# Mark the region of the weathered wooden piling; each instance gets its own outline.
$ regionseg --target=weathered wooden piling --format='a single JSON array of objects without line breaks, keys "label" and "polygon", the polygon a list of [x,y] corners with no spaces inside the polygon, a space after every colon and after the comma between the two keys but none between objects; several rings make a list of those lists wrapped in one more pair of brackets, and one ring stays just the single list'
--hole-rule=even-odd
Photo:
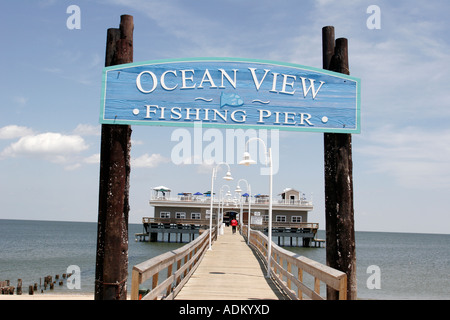
[{"label": "weathered wooden piling", "polygon": [[3,288],[5,289],[4,292],[1,293],[6,294],[12,295],[14,294],[15,288],[14,286],[10,286]]},{"label": "weathered wooden piling", "polygon": [[[126,300],[127,295],[126,284],[128,273],[128,230],[129,196],[130,159],[131,139],[131,125],[110,125],[103,124],[101,136],[100,169],[99,202],[97,234],[96,268],[95,279],[95,300]],[[132,15],[122,15],[119,29],[112,28],[108,29],[105,62],[105,66],[110,66],[118,64],[133,62],[133,33],[134,25]]]},{"label": "weathered wooden piling", "polygon": [[[352,139],[351,134],[335,133],[324,133],[325,197],[326,239],[326,257],[327,265],[347,274],[347,298],[353,300],[357,298],[356,281],[356,259],[354,223],[352,156]],[[328,26],[322,29],[323,68],[329,70],[349,75],[348,48],[348,41],[344,38],[335,39],[334,27]],[[332,300],[338,299],[338,292],[331,288],[327,288],[327,299]]]},{"label": "weathered wooden piling", "polygon": [[16,293],[18,295],[22,295],[22,279],[18,279],[18,281]]},{"label": "weathered wooden piling", "polygon": [[0,294],[5,295],[11,294],[10,295],[14,294],[15,288],[15,287],[10,285],[10,280],[6,280],[4,281],[0,281]]},{"label": "weathered wooden piling", "polygon": [[4,281],[0,281],[0,288],[7,287],[11,286],[10,285],[10,280],[6,280]]}]

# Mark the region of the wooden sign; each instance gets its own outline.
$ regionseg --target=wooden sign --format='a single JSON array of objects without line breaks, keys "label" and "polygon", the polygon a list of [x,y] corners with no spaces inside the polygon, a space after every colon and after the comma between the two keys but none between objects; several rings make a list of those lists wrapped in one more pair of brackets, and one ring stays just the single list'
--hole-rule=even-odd
[{"label": "wooden sign", "polygon": [[343,74],[289,63],[231,58],[198,58],[152,61],[119,65],[104,68],[100,118],[102,124],[133,124],[168,126],[194,126],[195,122],[201,121],[203,127],[272,129],[300,131],[360,133],[360,80]]}]

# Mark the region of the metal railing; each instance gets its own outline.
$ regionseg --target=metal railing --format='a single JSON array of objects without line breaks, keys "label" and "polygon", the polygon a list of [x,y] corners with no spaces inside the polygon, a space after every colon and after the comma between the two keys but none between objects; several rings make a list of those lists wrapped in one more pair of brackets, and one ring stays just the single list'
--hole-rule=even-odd
[{"label": "metal railing", "polygon": [[[204,197],[180,197],[152,196],[150,201],[159,201],[182,202],[193,203],[206,204],[210,203],[210,198]],[[311,206],[313,205],[312,201],[309,201],[305,199],[296,200],[284,199],[273,199],[273,205],[290,206]],[[251,204],[258,205],[264,205],[269,204],[269,199],[265,198],[261,199],[256,198],[250,200]],[[236,199],[229,200],[225,200],[225,203],[228,203],[230,205],[240,205],[240,202]],[[214,204],[218,204],[220,202],[216,196],[214,200],[213,199]],[[243,200],[243,205],[248,204],[248,200]]]},{"label": "metal railing", "polygon": [[[274,279],[293,300],[300,300],[306,298],[316,300],[325,300],[325,297],[320,295],[321,282],[338,291],[340,300],[347,300],[347,275],[343,272],[327,266],[303,256],[299,256],[278,246],[272,242],[271,275]],[[250,243],[265,261],[267,261],[267,254],[268,238],[260,231],[251,230],[250,235]],[[305,282],[304,272],[309,274],[312,279],[311,284]],[[247,227],[243,226],[243,235],[247,236]]]},{"label": "metal railing", "polygon": [[150,224],[148,225],[155,224],[157,228],[158,227],[163,228],[168,224],[172,227],[176,227],[176,225],[184,225],[205,226],[209,226],[209,219],[197,219],[175,218],[163,218],[147,217],[143,217],[142,219],[142,223],[145,224]]}]

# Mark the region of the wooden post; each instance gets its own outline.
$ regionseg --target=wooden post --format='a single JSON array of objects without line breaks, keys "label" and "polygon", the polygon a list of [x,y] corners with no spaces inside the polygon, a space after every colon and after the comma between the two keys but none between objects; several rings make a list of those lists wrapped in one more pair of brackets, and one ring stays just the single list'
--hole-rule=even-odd
[{"label": "wooden post", "polygon": [[[354,301],[357,297],[356,274],[356,264],[353,197],[352,154],[352,139],[351,134],[331,133],[324,133],[325,197],[326,239],[326,264],[347,274],[347,298]],[[327,26],[322,29],[323,57],[323,68],[349,75],[348,54],[348,43],[346,38],[334,39],[334,27]],[[336,290],[327,287],[327,299],[336,301],[339,297]]]},{"label": "wooden post", "polygon": [[22,295],[22,279],[18,279],[18,281],[16,293],[18,295]]},{"label": "wooden post", "polygon": [[[125,300],[127,295],[126,285],[128,270],[128,245],[129,183],[130,167],[131,127],[127,125],[102,125],[101,144],[100,172],[99,195],[98,226],[96,263],[95,300]],[[106,66],[133,62],[133,17],[128,15],[121,15],[120,29],[108,29],[105,62]]]}]

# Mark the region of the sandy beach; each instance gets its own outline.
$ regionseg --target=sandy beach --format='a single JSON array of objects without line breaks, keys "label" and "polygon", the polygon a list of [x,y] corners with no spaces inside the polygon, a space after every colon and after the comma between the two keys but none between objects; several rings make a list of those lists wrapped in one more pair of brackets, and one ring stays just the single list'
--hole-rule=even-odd
[{"label": "sandy beach", "polygon": [[[94,294],[86,293],[73,294],[59,293],[38,293],[33,295],[25,294],[19,295],[13,294],[15,295],[4,295],[0,294],[0,301],[13,300],[94,300]],[[130,294],[127,295],[127,300],[130,300],[131,298]]]},{"label": "sandy beach", "polygon": [[0,295],[0,301],[9,300],[94,300],[94,295],[92,294],[49,294],[43,293],[45,294],[37,294],[31,295],[27,294],[17,295],[16,294],[12,295]]}]

